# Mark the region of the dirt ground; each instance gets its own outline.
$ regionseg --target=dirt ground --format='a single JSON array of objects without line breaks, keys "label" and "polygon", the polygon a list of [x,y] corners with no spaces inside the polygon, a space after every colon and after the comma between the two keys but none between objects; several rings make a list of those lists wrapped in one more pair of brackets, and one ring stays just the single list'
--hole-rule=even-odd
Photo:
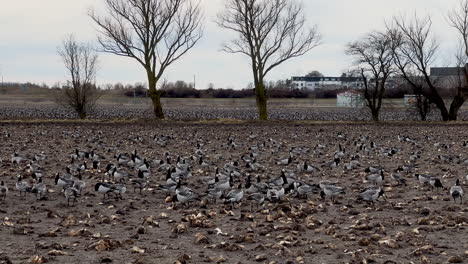
[{"label": "dirt ground", "polygon": [[[468,147],[462,144],[468,137],[468,125],[346,124],[246,123],[221,124],[207,123],[168,123],[157,124],[110,123],[0,123],[0,178],[10,188],[5,200],[0,203],[0,263],[255,263],[468,263],[468,209],[466,201],[454,203],[448,191],[458,177],[466,193],[468,168]],[[152,164],[149,187],[140,194],[129,185],[123,200],[106,199],[94,191],[94,185],[102,178],[106,164],[116,161],[114,156],[119,153],[129,153],[136,149],[139,155],[151,161],[163,158],[168,151],[174,163],[178,156],[189,158],[195,155],[196,143],[201,143],[207,162],[211,164],[208,168],[193,163],[187,185],[201,195],[208,189],[201,179],[215,176],[215,168],[232,161],[239,161],[238,171],[243,175],[235,180],[245,183],[245,174],[259,175],[263,181],[280,177],[281,169],[295,171],[297,179],[313,184],[326,180],[336,181],[347,191],[334,203],[313,193],[306,199],[288,195],[278,203],[268,202],[258,208],[246,199],[233,208],[220,202],[215,204],[197,201],[187,206],[169,201],[157,185],[164,183],[165,173]],[[100,156],[101,170],[87,169],[83,177],[88,186],[75,205],[69,207],[61,189],[54,184],[54,173],[63,173],[75,149],[86,151],[94,150]],[[34,162],[42,168],[49,191],[44,199],[38,200],[31,193],[22,198],[15,188],[16,176],[21,173],[28,182],[32,181],[26,160],[17,165],[10,162],[14,151],[28,160],[43,152],[47,159]],[[367,174],[363,171],[370,165],[383,167],[385,171],[384,186],[387,200],[380,199],[373,205],[358,201],[359,192],[369,185],[362,181]],[[427,173],[440,178],[445,188],[434,191],[415,180],[414,173]],[[249,147],[266,142],[265,146],[256,151],[258,163],[263,166],[262,170],[250,171],[240,157],[251,153]],[[406,174],[407,185],[397,185],[389,176],[395,169],[404,164],[417,164],[418,168]],[[338,169],[325,166],[339,150],[339,144],[346,148]],[[277,161],[288,157],[292,147],[309,149],[302,154],[294,153],[291,165],[276,165]],[[319,173],[297,172],[297,164],[305,161],[322,169]],[[343,164],[351,160],[352,155],[359,155],[360,168],[345,170]],[[154,135],[171,137],[164,142],[152,140]],[[420,157],[411,162],[409,157],[417,152]],[[87,161],[89,166],[93,161],[81,158],[76,164]],[[409,138],[400,142],[398,135]],[[358,144],[367,146],[362,151]],[[392,148],[396,153],[388,156]]]}]

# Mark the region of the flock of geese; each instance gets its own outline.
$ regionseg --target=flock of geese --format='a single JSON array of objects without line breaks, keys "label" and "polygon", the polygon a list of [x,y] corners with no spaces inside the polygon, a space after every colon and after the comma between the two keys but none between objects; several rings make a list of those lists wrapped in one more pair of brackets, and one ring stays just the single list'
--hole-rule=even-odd
[{"label": "flock of geese", "polygon": [[[237,158],[224,159],[221,154],[210,153],[203,140],[197,138],[191,155],[185,156],[173,155],[167,152],[157,159],[146,157],[135,150],[130,153],[118,153],[108,158],[94,150],[86,151],[75,149],[69,156],[70,163],[64,164],[63,173],[56,173],[53,177],[54,181],[48,184],[59,187],[69,206],[74,206],[80,197],[89,193],[88,188],[108,199],[124,199],[128,188],[133,188],[134,193],[152,189],[165,194],[169,202],[178,202],[188,207],[194,202],[216,203],[221,202],[233,206],[242,203],[250,203],[251,211],[253,205],[262,206],[267,202],[276,203],[286,199],[307,199],[313,195],[336,202],[339,197],[347,194],[347,189],[339,180],[333,181],[323,177],[329,172],[340,170],[350,174],[358,172],[364,174],[364,184],[358,179],[362,187],[359,193],[355,193],[356,201],[362,201],[373,204],[381,197],[386,200],[385,183],[403,187],[411,180],[433,190],[447,190],[454,202],[463,203],[464,192],[458,177],[450,188],[445,188],[442,179],[433,175],[413,172],[418,168],[417,162],[422,155],[417,150],[411,154],[408,161],[391,170],[377,165],[363,167],[360,160],[362,156],[377,155],[388,157],[398,155],[401,149],[394,147],[383,147],[362,135],[356,138],[348,138],[339,132],[336,136],[336,144],[318,144],[312,147],[289,147],[272,139],[258,141],[256,134],[251,134],[248,140],[255,144],[238,143],[232,135],[219,147],[227,151],[238,149],[246,150]],[[47,199],[49,191],[45,181],[49,178],[43,165],[48,158],[44,153],[27,158],[16,152],[11,155],[10,166],[20,168],[22,173],[17,176],[15,187],[21,198],[31,193],[38,199]],[[468,165],[468,160],[463,160],[460,156],[438,155],[437,159],[443,162],[456,162],[457,164]],[[172,136],[154,136],[152,140],[160,146],[167,146],[169,142],[176,143]],[[2,180],[0,186],[0,200],[7,199],[9,188]],[[402,144],[419,144],[413,139],[398,134],[398,141]],[[283,158],[268,160],[265,155],[286,153]],[[307,159],[311,157],[322,157],[327,160],[314,164]],[[450,146],[437,143],[436,148],[449,148]],[[272,171],[271,167],[279,168],[276,173]],[[207,172],[212,176],[198,176]],[[0,159],[0,165],[9,163]],[[463,148],[468,147],[467,142],[463,142]],[[317,175],[323,175],[319,181]],[[468,174],[464,178],[468,183]],[[324,155],[330,152],[334,155]]]},{"label": "flock of geese", "polygon": [[[275,108],[269,109],[269,118],[272,120],[304,120],[327,121],[352,121],[371,120],[371,116],[366,108],[341,108],[322,110],[318,108],[309,108]],[[200,107],[194,106],[187,107],[168,106],[165,110],[166,116],[172,120],[210,120],[225,119],[248,120],[258,120],[258,115],[255,108],[247,107],[213,107],[206,106]],[[8,120],[17,119],[56,119],[60,120],[67,119],[77,119],[76,113],[67,108],[60,108],[53,104],[48,105],[40,104],[16,105],[18,104],[2,104],[0,107],[0,118]],[[97,106],[95,110],[90,117],[98,119],[108,119],[129,118],[144,119],[152,114],[148,107],[135,107],[129,106],[101,104]],[[383,109],[381,115],[382,120],[406,121],[407,120],[419,120],[418,114],[406,109],[399,110],[394,108],[390,111]],[[468,111],[461,109],[459,113],[459,120],[468,120]],[[428,120],[440,120],[440,115],[435,111],[428,114]]]}]

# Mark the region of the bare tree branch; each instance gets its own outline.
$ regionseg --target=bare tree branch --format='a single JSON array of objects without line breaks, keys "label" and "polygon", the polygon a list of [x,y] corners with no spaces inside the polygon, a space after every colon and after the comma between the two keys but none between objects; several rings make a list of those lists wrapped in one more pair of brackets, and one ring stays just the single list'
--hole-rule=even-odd
[{"label": "bare tree branch", "polygon": [[303,55],[319,45],[321,38],[316,27],[306,28],[306,21],[303,14],[303,7],[292,0],[226,0],[225,5],[224,12],[218,14],[217,24],[222,28],[235,32],[238,36],[228,44],[224,44],[223,50],[230,53],[237,53],[245,55],[250,58],[254,79],[257,104],[259,109],[260,119],[267,119],[265,86],[264,81],[265,76],[275,68],[286,61]]},{"label": "bare tree branch", "polygon": [[96,88],[95,83],[98,61],[98,57],[91,45],[78,43],[75,39],[73,35],[69,35],[63,42],[57,51],[61,57],[69,75],[68,85],[63,88],[63,96],[59,97],[59,102],[64,104],[74,109],[78,116],[83,119],[93,110],[98,99],[100,98],[101,94]]},{"label": "bare tree branch", "polygon": [[382,100],[386,87],[387,80],[395,70],[393,59],[393,49],[394,43],[389,32],[373,32],[366,35],[363,40],[350,43],[347,47],[346,52],[349,55],[355,58],[355,65],[361,69],[361,75],[364,81],[364,96],[367,106],[371,112],[374,121],[379,121],[379,113],[382,106]]},{"label": "bare tree branch", "polygon": [[203,16],[199,2],[195,3],[191,0],[105,0],[109,17],[100,17],[92,9],[88,14],[98,26],[101,34],[99,41],[104,52],[132,58],[144,67],[148,76],[149,93],[153,102],[155,117],[163,119],[164,115],[160,101],[160,94],[157,88],[157,83],[168,67],[188,52],[201,39],[203,30]]},{"label": "bare tree branch", "polygon": [[430,69],[436,58],[439,48],[439,43],[432,33],[432,22],[429,16],[421,18],[415,16],[409,20],[402,16],[393,18],[393,25],[390,26],[394,37],[398,36],[400,43],[394,50],[394,59],[399,70],[404,79],[412,86],[416,94],[420,93],[429,100],[430,103],[434,103],[440,111],[443,121],[456,120],[458,111],[466,99],[462,92],[463,87],[456,88],[456,94],[453,99],[449,109],[448,110],[444,100],[440,93],[442,87],[438,86],[441,79],[430,75]]}]

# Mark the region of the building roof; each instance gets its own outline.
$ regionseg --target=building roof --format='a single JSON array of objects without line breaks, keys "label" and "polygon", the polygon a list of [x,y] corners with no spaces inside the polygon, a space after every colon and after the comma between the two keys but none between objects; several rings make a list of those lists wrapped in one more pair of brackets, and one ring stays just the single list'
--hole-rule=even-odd
[{"label": "building roof", "polygon": [[433,76],[442,77],[459,76],[463,69],[464,68],[458,67],[432,67],[430,70],[430,75]]}]

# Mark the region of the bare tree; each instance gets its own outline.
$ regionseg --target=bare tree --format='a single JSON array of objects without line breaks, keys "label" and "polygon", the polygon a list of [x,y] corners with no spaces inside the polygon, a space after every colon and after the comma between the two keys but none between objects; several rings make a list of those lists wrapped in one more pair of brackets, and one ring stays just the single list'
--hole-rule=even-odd
[{"label": "bare tree", "polygon": [[[395,66],[399,74],[397,76],[405,81],[409,86],[415,97],[415,102],[411,102],[411,110],[416,110],[421,120],[426,122],[427,116],[431,109],[431,102],[429,98],[424,95],[428,93],[428,89],[424,77],[418,74],[418,69],[402,53],[407,53],[407,43],[405,43],[403,35],[401,31],[392,26],[388,26],[387,31],[390,35],[394,44],[393,47],[393,57]],[[431,49],[438,46],[438,42],[433,42]],[[437,83],[438,79],[432,78],[433,83]],[[432,58],[428,59],[432,61]]]},{"label": "bare tree", "polygon": [[202,36],[202,23],[203,17],[199,3],[194,3],[190,0],[105,0],[106,5],[109,16],[104,18],[98,16],[91,10],[89,14],[98,26],[101,33],[99,40],[104,52],[132,58],[144,67],[148,78],[149,94],[152,101],[156,118],[163,119],[164,115],[160,99],[161,93],[157,88],[157,84],[168,67],[192,49]]},{"label": "bare tree", "polygon": [[382,101],[385,91],[388,79],[394,72],[394,67],[392,55],[393,46],[394,44],[390,35],[386,32],[373,32],[368,34],[360,41],[353,42],[348,45],[346,51],[347,54],[355,58],[356,65],[361,68],[361,77],[363,78],[364,86],[364,94],[365,102],[371,113],[373,121],[379,121],[379,114],[382,107]]},{"label": "bare tree", "polygon": [[432,34],[432,21],[430,17],[421,18],[415,17],[409,21],[404,17],[395,17],[393,20],[393,25],[389,27],[393,38],[398,40],[399,44],[395,46],[394,57],[395,63],[401,75],[413,88],[416,94],[421,94],[438,108],[444,121],[456,120],[458,111],[466,99],[462,91],[462,86],[457,88],[449,109],[448,109],[444,100],[441,94],[441,90],[443,87],[443,83],[447,84],[447,82],[442,82],[441,79],[430,75],[430,68],[436,59],[439,48],[439,42]]},{"label": "bare tree", "polygon": [[311,50],[319,44],[321,38],[316,27],[307,28],[302,6],[298,4],[293,0],[225,0],[225,10],[219,14],[217,22],[220,27],[236,32],[239,36],[230,42],[230,44],[225,44],[223,50],[230,53],[237,53],[249,56],[253,74],[256,99],[260,120],[268,120],[266,87],[264,82],[265,78],[269,72],[286,61],[293,58],[301,56]]},{"label": "bare tree", "polygon": [[[468,33],[468,0],[461,0],[458,8],[451,11],[448,16],[449,21],[451,26],[457,30],[460,39],[462,44],[458,50],[459,51],[456,55],[457,62],[457,66],[461,69],[459,76],[460,76],[457,90],[460,94],[459,97],[463,96],[465,100],[468,98]],[[459,99],[457,104],[464,103]]]},{"label": "bare tree", "polygon": [[86,118],[89,113],[93,110],[98,99],[100,98],[101,94],[96,87],[95,82],[98,60],[98,56],[89,44],[78,43],[72,34],[66,38],[58,49],[58,54],[60,55],[69,75],[69,79],[67,82],[67,86],[63,88],[63,94],[58,98],[60,103],[62,103],[74,109],[78,116],[82,119]]}]

